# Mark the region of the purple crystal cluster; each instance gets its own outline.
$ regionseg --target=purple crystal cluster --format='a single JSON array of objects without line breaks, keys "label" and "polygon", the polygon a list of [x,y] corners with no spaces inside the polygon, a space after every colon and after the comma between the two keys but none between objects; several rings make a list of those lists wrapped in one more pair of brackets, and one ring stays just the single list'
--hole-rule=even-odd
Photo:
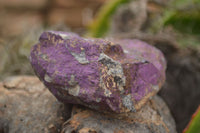
[{"label": "purple crystal cluster", "polygon": [[157,49],[139,40],[111,40],[84,38],[80,37],[76,34],[64,32],[52,31],[42,33],[38,43],[34,45],[31,51],[30,62],[36,74],[39,78],[48,88],[58,100],[64,103],[80,104],[99,111],[120,113],[125,112],[134,112],[140,109],[148,100],[152,96],[158,92],[165,80],[165,76],[166,62],[162,53]]}]

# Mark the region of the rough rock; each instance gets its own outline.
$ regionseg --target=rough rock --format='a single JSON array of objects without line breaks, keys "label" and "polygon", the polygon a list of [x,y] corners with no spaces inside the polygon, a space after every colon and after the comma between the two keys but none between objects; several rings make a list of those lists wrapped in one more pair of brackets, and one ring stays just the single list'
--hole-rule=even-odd
[{"label": "rough rock", "polygon": [[139,111],[135,113],[130,113],[126,114],[126,116],[111,114],[104,114],[96,112],[86,108],[84,109],[81,107],[74,107],[72,111],[72,117],[69,121],[65,122],[63,126],[62,133],[73,133],[71,132],[78,133],[76,132],[83,133],[176,133],[176,129],[174,120],[170,114],[169,110],[164,102],[160,97],[156,96],[151,99],[153,100],[148,101],[146,105]]},{"label": "rough rock", "polygon": [[[186,127],[189,122],[192,115],[198,107],[200,103],[200,54],[200,50],[195,48],[184,48],[173,51],[171,49],[158,45],[158,46],[161,50],[166,51],[166,53],[165,54],[168,62],[167,69],[167,74],[166,72],[167,79],[163,87],[163,88],[159,93],[159,94],[166,102],[172,113],[177,125],[177,132],[182,133],[183,129]],[[167,52],[167,49],[172,52]],[[168,47],[170,46],[168,43]]]},{"label": "rough rock", "polygon": [[75,34],[55,31],[48,31],[50,32],[45,32],[40,36],[39,43],[34,46],[31,51],[30,62],[36,74],[40,79],[56,97],[56,98],[65,103],[80,104],[100,111],[109,112],[115,112],[119,113],[126,112],[134,112],[140,109],[148,100],[152,96],[158,92],[165,80],[165,71],[166,63],[162,53],[157,49],[139,40],[114,40],[110,41],[101,39],[84,39]]},{"label": "rough rock", "polygon": [[69,105],[65,106],[57,101],[55,97],[50,93],[36,77],[30,76],[16,76],[14,77],[10,77],[6,79],[2,82],[0,82],[0,132],[3,133],[43,133],[41,132],[50,133],[55,133],[60,132],[62,123],[68,118],[70,114],[70,110]]},{"label": "rough rock", "polygon": [[145,23],[148,16],[147,9],[147,1],[149,0],[133,0],[135,1],[130,1],[130,2],[119,7],[116,12],[113,16],[111,22],[111,27],[110,31],[109,31],[111,35],[114,34],[121,32],[126,33],[131,32],[135,32],[140,30],[144,28]]}]

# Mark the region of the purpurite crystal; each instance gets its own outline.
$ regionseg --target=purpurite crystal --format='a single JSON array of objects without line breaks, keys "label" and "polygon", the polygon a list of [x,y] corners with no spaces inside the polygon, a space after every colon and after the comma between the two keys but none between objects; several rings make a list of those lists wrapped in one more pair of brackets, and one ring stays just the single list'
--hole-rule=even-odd
[{"label": "purpurite crystal", "polygon": [[43,32],[38,43],[34,45],[31,51],[30,62],[36,74],[39,78],[58,100],[64,103],[80,104],[103,112],[114,112],[119,113],[132,111],[133,112],[139,110],[148,100],[152,96],[158,92],[165,80],[165,76],[166,62],[162,53],[157,49],[139,40],[117,40],[113,39],[110,41],[102,39],[82,38],[76,34],[72,33],[53,31]]}]

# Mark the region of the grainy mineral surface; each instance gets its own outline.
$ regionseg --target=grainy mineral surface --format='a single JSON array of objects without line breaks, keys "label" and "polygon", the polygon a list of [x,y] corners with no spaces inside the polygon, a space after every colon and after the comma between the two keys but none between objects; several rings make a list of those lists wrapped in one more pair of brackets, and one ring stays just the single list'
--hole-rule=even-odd
[{"label": "grainy mineral surface", "polygon": [[101,39],[94,39],[90,38],[88,39],[82,38],[75,34],[55,31],[49,31],[44,33],[40,36],[39,43],[32,47],[30,59],[32,66],[36,74],[56,97],[59,100],[66,103],[80,104],[100,111],[121,113],[124,112],[134,112],[140,109],[150,97],[156,94],[165,80],[165,71],[166,63],[162,53],[157,49],[139,40],[114,40],[110,41]]}]

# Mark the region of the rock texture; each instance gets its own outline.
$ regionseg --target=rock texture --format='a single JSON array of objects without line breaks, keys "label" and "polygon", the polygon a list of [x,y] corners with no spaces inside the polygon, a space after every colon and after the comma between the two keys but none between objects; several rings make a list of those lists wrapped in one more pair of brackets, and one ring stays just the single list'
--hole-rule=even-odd
[{"label": "rock texture", "polygon": [[175,124],[174,120],[173,120],[167,107],[163,100],[157,96],[155,96],[152,100],[148,101],[146,105],[138,112],[136,113],[130,113],[126,114],[126,116],[121,115],[103,114],[93,111],[89,109],[84,109],[81,107],[74,107],[72,112],[73,112],[72,118],[63,125],[62,133],[77,133],[75,132],[84,133],[176,133]]},{"label": "rock texture", "polygon": [[167,52],[165,53],[165,54],[168,61],[167,72],[166,77],[167,75],[167,79],[164,85],[162,90],[158,93],[166,102],[172,113],[177,125],[177,132],[182,133],[183,129],[186,127],[189,122],[192,115],[198,107],[200,103],[200,53],[200,49],[189,48],[189,47],[185,49],[179,49],[175,51],[168,52],[166,50],[170,51],[169,48],[164,48],[163,46],[160,46],[160,49]]},{"label": "rock texture", "polygon": [[101,39],[84,39],[75,34],[55,31],[48,31],[50,32],[45,32],[40,36],[39,43],[34,46],[31,51],[30,61],[36,74],[40,79],[59,100],[66,103],[80,104],[100,111],[121,113],[124,112],[134,112],[140,109],[150,97],[156,94],[161,87],[165,79],[165,69],[166,63],[162,53],[157,49],[139,40],[115,40],[109,41]]},{"label": "rock texture", "polygon": [[51,94],[36,77],[30,76],[17,76],[13,77],[6,78],[4,82],[0,82],[0,132],[3,133],[43,133],[41,132],[50,133],[55,133],[60,132],[61,124],[69,117],[70,113],[70,109],[68,105],[65,106],[57,101]]}]

